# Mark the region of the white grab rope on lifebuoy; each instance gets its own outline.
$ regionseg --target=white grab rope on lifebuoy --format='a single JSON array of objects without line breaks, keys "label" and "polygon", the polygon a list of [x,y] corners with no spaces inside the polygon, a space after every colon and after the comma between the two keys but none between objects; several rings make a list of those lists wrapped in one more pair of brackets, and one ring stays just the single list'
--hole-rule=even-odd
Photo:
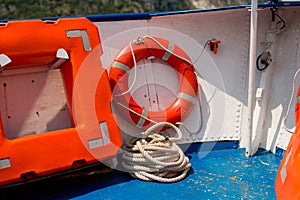
[{"label": "white grab rope on lifebuoy", "polygon": [[[170,50],[163,45],[155,38],[151,36],[147,35],[142,37],[138,37],[136,40],[130,41],[129,45],[130,53],[132,58],[133,64],[134,74],[132,83],[127,90],[122,92],[119,94],[114,94],[114,97],[119,97],[124,95],[130,92],[132,89],[136,81],[137,71],[136,72],[137,66],[137,62],[134,50],[132,45],[135,44],[135,45],[139,45],[144,44],[144,40],[146,39],[150,39],[162,49],[181,60],[186,62],[187,63],[191,66],[200,58],[205,48],[209,41],[206,42],[200,54],[195,61],[195,62],[193,62],[186,58],[181,56]],[[199,89],[200,83],[199,83],[197,71],[194,72],[194,73],[196,77],[198,88],[198,94],[196,99],[194,100],[198,101],[198,105],[200,114],[200,118],[198,127],[197,129],[193,131],[188,128],[183,122],[179,121],[175,121],[172,123],[180,126],[186,130],[190,135],[195,135],[199,133],[201,131],[203,122],[202,109],[201,94],[201,90]],[[127,110],[137,116],[144,122],[150,122],[154,124],[158,123],[158,121],[152,119],[146,115],[142,113],[139,113],[136,111],[118,101],[114,101],[117,105]],[[140,128],[140,125],[137,126]],[[172,115],[168,115],[166,116],[170,116]],[[140,121],[139,119],[138,122]]]},{"label": "white grab rope on lifebuoy", "polygon": [[[146,130],[143,134],[146,138],[134,138],[127,143],[123,155],[123,165],[126,170],[134,177],[147,181],[156,181],[163,182],[167,183],[176,182],[183,179],[187,174],[191,166],[188,157],[185,156],[183,152],[180,148],[174,141],[178,141],[182,138],[182,134],[179,128],[172,124],[167,122],[159,122]],[[163,136],[157,133],[156,129],[167,126],[174,129],[178,136],[174,137]]]}]

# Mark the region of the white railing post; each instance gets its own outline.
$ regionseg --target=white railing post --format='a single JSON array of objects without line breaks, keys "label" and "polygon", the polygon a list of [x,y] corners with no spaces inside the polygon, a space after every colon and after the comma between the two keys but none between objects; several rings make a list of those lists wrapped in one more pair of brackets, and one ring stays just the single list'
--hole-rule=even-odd
[{"label": "white railing post", "polygon": [[249,75],[248,96],[248,106],[247,125],[246,146],[246,151],[245,153],[247,157],[251,156],[252,154],[252,147],[251,149],[252,143],[253,121],[254,100],[255,82],[256,59],[256,53],[257,31],[257,14],[258,0],[252,0],[251,3],[251,13],[250,34],[249,65]]}]

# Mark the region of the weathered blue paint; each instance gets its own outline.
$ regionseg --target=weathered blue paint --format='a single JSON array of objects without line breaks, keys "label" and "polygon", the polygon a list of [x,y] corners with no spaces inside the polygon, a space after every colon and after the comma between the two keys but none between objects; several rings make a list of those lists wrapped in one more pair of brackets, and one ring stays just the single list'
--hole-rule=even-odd
[{"label": "weathered blue paint", "polygon": [[[157,200],[165,199],[169,200],[176,199],[242,199],[276,199],[274,188],[274,184],[277,171],[281,159],[270,152],[260,149],[254,157],[248,158],[245,157],[245,149],[229,149],[217,150],[219,148],[229,147],[224,144],[220,144],[214,145],[215,149],[211,152],[212,144],[205,146],[202,145],[193,146],[194,150],[187,154],[190,159],[192,165],[192,169],[189,175],[182,181],[170,184],[151,182],[147,182],[135,179],[125,172],[111,171],[104,172],[100,170],[92,171],[84,176],[76,176],[76,174],[68,178],[64,178],[45,180],[15,187],[4,190],[0,190],[0,199],[11,199],[15,198],[32,199],[58,199],[91,200],[95,199],[120,200],[126,199],[130,200],[137,199],[150,199]],[[235,142],[230,142],[230,146],[239,144]]]},{"label": "weathered blue paint", "polygon": [[255,157],[246,158],[244,154],[245,149],[228,149],[224,150],[218,150],[207,152],[206,156],[200,152],[189,154],[193,168],[190,174],[182,181],[170,184],[147,182],[134,179],[123,173],[116,173],[104,180],[99,180],[99,184],[98,189],[77,196],[73,198],[77,200],[92,199],[126,199],[130,200],[135,199],[189,199],[276,199],[274,188],[274,184],[275,178],[280,161],[280,159],[267,151],[260,150]]},{"label": "weathered blue paint", "polygon": [[280,148],[276,147],[275,155],[282,159],[285,153],[285,150]]}]

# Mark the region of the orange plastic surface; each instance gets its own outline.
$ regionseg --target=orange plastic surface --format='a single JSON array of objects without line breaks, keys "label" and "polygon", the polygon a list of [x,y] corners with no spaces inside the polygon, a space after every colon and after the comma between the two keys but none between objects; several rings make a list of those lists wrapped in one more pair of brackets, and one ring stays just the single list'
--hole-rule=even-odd
[{"label": "orange plastic surface", "polygon": [[[60,68],[63,77],[67,99],[71,117],[73,124],[73,128],[66,129],[26,136],[10,140],[5,137],[2,120],[0,122],[0,186],[16,182],[24,181],[24,177],[28,178],[31,173],[34,176],[40,176],[65,170],[70,169],[75,161],[83,161],[87,164],[111,158],[116,155],[121,144],[120,131],[114,115],[112,114],[110,106],[112,96],[107,73],[101,66],[99,58],[102,54],[100,39],[97,27],[86,18],[68,18],[49,23],[38,20],[14,21],[9,22],[4,26],[0,27],[1,52],[8,56],[13,61],[4,67],[5,70],[12,70],[16,68],[21,68],[51,65],[56,59],[56,51],[60,48],[65,49],[70,57]],[[83,41],[82,37],[67,37],[66,30],[83,30],[87,32],[89,42],[91,49],[87,51],[83,46]],[[109,142],[96,147],[90,148],[89,141],[96,139],[104,140],[104,136],[100,128],[100,123],[106,124],[108,132],[108,136]],[[10,166],[5,165],[1,167],[1,160],[10,160]]]},{"label": "orange plastic surface", "polygon": [[[300,103],[297,103],[295,107],[295,111],[296,127],[295,131],[292,136],[283,158],[280,165],[277,175],[275,185],[277,198],[280,200],[296,200],[300,199],[300,125],[299,116],[300,112],[299,107],[300,109]],[[300,98],[300,86],[298,89],[298,94],[297,98]]]}]

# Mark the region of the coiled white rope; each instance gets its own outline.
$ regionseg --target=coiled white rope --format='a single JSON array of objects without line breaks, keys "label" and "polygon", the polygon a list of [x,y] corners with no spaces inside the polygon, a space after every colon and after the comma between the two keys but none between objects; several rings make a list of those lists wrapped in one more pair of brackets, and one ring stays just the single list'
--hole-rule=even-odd
[{"label": "coiled white rope", "polygon": [[[185,156],[183,152],[180,148],[175,142],[180,140],[182,138],[182,134],[180,130],[174,125],[168,122],[160,122],[155,124],[146,130],[143,134],[146,138],[134,138],[128,141],[125,148],[122,156],[123,160],[122,164],[125,169],[134,177],[147,181],[154,181],[163,182],[167,183],[176,182],[185,178],[191,166],[188,157]],[[177,133],[177,137],[173,137],[163,136],[157,133],[158,128],[166,127],[166,126],[174,129]]]}]

